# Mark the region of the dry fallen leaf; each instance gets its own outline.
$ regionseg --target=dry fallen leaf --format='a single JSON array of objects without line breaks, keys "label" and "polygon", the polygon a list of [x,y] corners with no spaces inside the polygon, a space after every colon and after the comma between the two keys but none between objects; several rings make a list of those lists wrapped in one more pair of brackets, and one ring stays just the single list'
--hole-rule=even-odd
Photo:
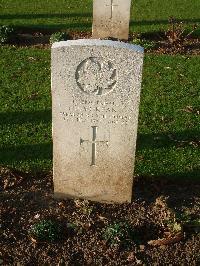
[{"label": "dry fallen leaf", "polygon": [[198,110],[194,108],[191,106],[187,106],[183,109],[181,110],[188,113],[192,113],[198,115],[200,114],[200,110]]},{"label": "dry fallen leaf", "polygon": [[164,197],[160,196],[161,197],[157,197],[155,203],[155,205],[159,206],[163,208],[167,208],[167,206],[166,199]]},{"label": "dry fallen leaf", "polygon": [[130,262],[134,261],[135,260],[135,256],[134,252],[130,252],[127,258],[127,261]]},{"label": "dry fallen leaf", "polygon": [[28,57],[28,60],[32,61],[36,61],[37,59],[33,57]]},{"label": "dry fallen leaf", "polygon": [[30,236],[30,240],[35,244],[37,243],[37,240],[31,237]]},{"label": "dry fallen leaf", "polygon": [[40,214],[36,214],[34,217],[35,219],[39,219],[40,218]]},{"label": "dry fallen leaf", "polygon": [[99,215],[97,215],[99,219],[103,221],[107,221],[107,218]]},{"label": "dry fallen leaf", "polygon": [[145,246],[144,245],[140,245],[139,247],[141,251],[144,251],[145,250]]},{"label": "dry fallen leaf", "polygon": [[181,232],[177,233],[176,235],[161,239],[153,240],[148,241],[148,245],[155,246],[168,245],[173,244],[179,242],[184,239],[184,234]]},{"label": "dry fallen leaf", "polygon": [[3,189],[5,190],[11,188],[20,184],[24,179],[24,177],[20,176],[18,173],[10,171],[7,175],[3,176],[5,175],[2,175],[2,181]]}]

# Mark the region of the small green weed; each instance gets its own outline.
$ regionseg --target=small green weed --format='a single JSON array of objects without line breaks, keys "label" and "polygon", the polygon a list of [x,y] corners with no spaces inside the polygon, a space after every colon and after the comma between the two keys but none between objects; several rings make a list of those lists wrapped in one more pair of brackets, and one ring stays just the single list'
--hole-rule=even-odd
[{"label": "small green weed", "polygon": [[29,232],[30,236],[33,238],[37,241],[48,241],[52,242],[57,240],[61,238],[61,228],[60,224],[52,220],[43,220],[37,223],[32,226],[30,231]]},{"label": "small green weed", "polygon": [[1,26],[0,27],[0,44],[4,44],[9,43],[12,38],[14,34],[14,30],[11,26],[5,25]]},{"label": "small green weed", "polygon": [[188,229],[193,232],[195,233],[199,233],[200,231],[200,218],[194,217],[192,214],[185,212],[181,213],[175,213],[176,220],[182,224],[184,230],[188,230]]},{"label": "small green weed", "polygon": [[84,200],[76,200],[74,201],[77,208],[79,208],[80,212],[85,215],[90,216],[93,211],[93,206],[88,202],[90,201]]},{"label": "small green weed", "polygon": [[143,39],[135,38],[137,39],[133,39],[132,43],[136,45],[141,45],[139,46],[145,47],[143,48],[147,50],[154,49],[156,47],[156,43],[155,42]]},{"label": "small green weed", "polygon": [[69,39],[69,35],[65,32],[55,32],[57,33],[53,33],[50,38],[50,44],[53,44],[54,42],[65,41],[68,39]]},{"label": "small green weed", "polygon": [[167,220],[167,224],[169,231],[170,229],[170,232],[174,233],[178,233],[183,231],[182,224],[174,220],[169,220],[168,222]]},{"label": "small green weed", "polygon": [[110,225],[104,230],[103,237],[111,246],[118,246],[129,247],[134,240],[134,232],[132,228],[128,223],[124,222],[117,222]]},{"label": "small green weed", "polygon": [[198,218],[192,217],[192,215],[188,213],[184,212],[183,213],[175,212],[174,211],[173,216],[170,220],[167,221],[167,225],[169,229],[172,233],[176,233],[186,231],[189,229],[194,232],[199,234],[200,230],[200,219]]},{"label": "small green weed", "polygon": [[68,233],[73,234],[74,234],[74,233],[78,235],[82,235],[83,233],[83,229],[82,225],[77,222],[73,223],[67,223],[67,229]]}]

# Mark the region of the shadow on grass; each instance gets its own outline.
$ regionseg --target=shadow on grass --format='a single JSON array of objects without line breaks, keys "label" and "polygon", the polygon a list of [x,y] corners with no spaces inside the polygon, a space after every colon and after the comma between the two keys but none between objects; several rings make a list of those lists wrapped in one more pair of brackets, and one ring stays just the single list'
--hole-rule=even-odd
[{"label": "shadow on grass", "polygon": [[39,13],[37,14],[31,13],[29,14],[4,14],[0,15],[0,19],[28,19],[28,20],[44,18],[46,19],[57,18],[66,18],[81,17],[85,18],[92,17],[92,13],[56,13],[52,14],[46,13]]},{"label": "shadow on grass", "polygon": [[82,22],[80,25],[80,22],[71,23],[66,22],[66,23],[48,24],[29,24],[27,23],[23,25],[17,25],[16,23],[14,27],[16,31],[23,32],[31,32],[39,30],[42,32],[52,33],[53,32],[61,30],[67,30],[71,31],[80,30],[91,31],[92,27],[92,22]]},{"label": "shadow on grass", "polygon": [[[40,19],[46,18],[44,19],[59,18],[74,18],[78,17],[87,18],[92,18],[92,13],[90,12],[86,13],[51,13],[53,14],[45,13],[40,13],[36,14],[34,13],[27,14],[29,13],[19,14],[2,14],[0,15],[0,19],[25,19],[29,20],[36,19]],[[148,25],[152,25],[169,24],[169,20],[167,19],[163,19],[165,20],[145,20],[137,21],[131,20],[130,22],[130,26]],[[175,17],[176,22],[195,23],[200,22],[200,18],[198,18],[192,19],[194,18],[188,19],[176,19]]]},{"label": "shadow on grass", "polygon": [[51,166],[49,166],[49,164],[51,165],[53,154],[53,146],[51,142],[46,142],[48,143],[28,144],[20,145],[15,147],[13,146],[9,146],[4,149],[0,149],[0,166],[5,167],[7,167],[17,171],[24,172],[24,174],[28,172],[31,175],[33,175],[45,172],[50,170]]},{"label": "shadow on grass", "polygon": [[[23,19],[28,21],[22,24],[25,24],[23,25],[19,25],[15,22],[14,28],[18,31],[28,29],[31,31],[40,29],[45,31],[45,29],[48,30],[54,31],[64,29],[72,29],[76,30],[83,29],[90,29],[91,31],[92,23],[93,22],[72,22],[67,19],[75,17],[74,18],[80,17],[85,18],[92,18],[92,13],[73,13],[69,14],[65,13],[57,13],[53,14],[6,14],[0,15],[0,20],[8,19],[12,20],[16,19]],[[55,18],[61,19],[59,18],[65,19],[64,23],[58,23],[60,22],[53,24],[49,23],[47,24],[43,23],[39,24],[37,21],[39,19],[44,19],[49,20],[47,19],[52,19]],[[36,18],[36,24],[29,24],[28,20],[32,20]],[[12,25],[12,21],[10,22]]]},{"label": "shadow on grass", "polygon": [[[131,20],[130,22],[130,26],[138,26],[142,25],[140,26],[149,25],[165,25],[169,24],[169,20],[145,20],[137,21]],[[191,23],[196,23],[200,22],[200,19],[176,19],[176,22]]]},{"label": "shadow on grass", "polygon": [[[139,133],[137,141],[137,153],[144,150],[148,152],[149,151],[154,151],[161,149],[166,148],[166,150],[172,147],[173,150],[184,149],[196,150],[200,148],[199,130],[195,129],[188,130],[190,129],[179,132],[167,132],[164,134],[143,134]],[[183,171],[181,173],[177,166],[178,173],[174,172],[175,173],[163,173],[164,176],[161,178],[163,179],[175,181],[192,180],[200,180],[200,169],[198,165],[194,166],[192,170],[187,172]],[[151,178],[160,178],[160,176],[157,176],[156,172],[153,172]],[[160,164],[162,160],[159,162]]]},{"label": "shadow on grass", "polygon": [[38,111],[22,112],[12,112],[0,113],[0,125],[9,125],[27,123],[33,123],[42,122],[47,123],[51,122],[51,110],[42,110]]},{"label": "shadow on grass", "polygon": [[[181,148],[198,149],[200,144],[199,139],[199,131],[195,129],[188,130],[190,129],[179,132],[166,132],[165,134],[161,133],[156,134],[154,133],[148,134],[144,134],[138,133],[137,151],[147,150],[145,151],[159,149],[164,147],[169,148],[167,147]],[[5,146],[0,149],[0,164],[5,165],[11,165],[14,163],[26,161],[37,160],[46,160],[44,159],[52,160],[52,143],[47,141],[47,143],[34,143],[36,144],[29,143],[21,145],[16,146],[12,145]],[[0,113],[0,126],[12,126],[14,131],[14,127],[23,124],[28,123],[34,127],[36,125],[42,122],[42,123],[51,124],[51,110],[40,110],[42,111],[24,112],[12,112]],[[181,173],[170,175],[166,173],[165,178],[172,179],[177,179],[200,178],[200,170],[193,168],[192,172],[185,173]]]},{"label": "shadow on grass", "polygon": [[[32,160],[46,160],[44,159],[52,160],[52,145],[51,141],[46,143],[40,143],[32,144],[30,143],[14,146],[15,145],[3,147],[0,151],[0,165],[11,165],[15,163],[27,161],[27,165]],[[0,126],[10,126],[17,127],[23,124],[29,123],[32,127],[40,123],[51,124],[51,110],[40,110],[42,111],[26,112],[12,112],[0,113]]]},{"label": "shadow on grass", "polygon": [[48,159],[52,159],[52,144],[53,143],[49,142],[48,143],[28,144],[21,145],[14,147],[16,146],[10,146],[0,149],[0,164],[3,165],[10,165],[14,162],[27,161],[39,159],[40,160]]},{"label": "shadow on grass", "polygon": [[192,147],[199,146],[199,140],[200,142],[199,136],[200,132],[196,129],[192,129],[190,130],[186,130],[179,132],[166,132],[165,134],[157,133],[159,134],[154,133],[150,134],[143,134],[139,133],[138,135],[137,142],[137,150],[150,149],[157,149],[165,147],[175,146],[180,147],[190,146]]}]

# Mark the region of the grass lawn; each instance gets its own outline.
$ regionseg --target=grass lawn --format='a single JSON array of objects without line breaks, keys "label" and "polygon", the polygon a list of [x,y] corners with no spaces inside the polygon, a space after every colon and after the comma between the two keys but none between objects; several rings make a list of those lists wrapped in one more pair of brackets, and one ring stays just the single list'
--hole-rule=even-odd
[{"label": "grass lawn", "polygon": [[[155,176],[188,177],[198,177],[198,171],[200,168],[200,154],[198,132],[200,123],[199,108],[199,91],[200,83],[198,71],[200,63],[200,58],[195,56],[173,56],[163,55],[159,56],[153,55],[146,55],[144,64],[143,83],[143,88],[141,100],[136,162],[136,166],[135,173],[139,175]],[[10,166],[22,170],[34,172],[52,169],[51,111],[50,70],[50,50],[45,50],[33,48],[20,48],[6,47],[0,47],[0,82],[1,86],[0,95],[0,164]]]},{"label": "grass lawn", "polygon": [[[32,1],[26,0],[1,0],[0,7],[0,24],[12,24],[21,27],[23,26],[61,29],[78,30],[91,30],[92,24],[92,0],[42,0],[44,1],[36,0]],[[151,0],[136,0],[132,2],[130,29],[131,32],[143,32],[164,30],[168,28],[168,20],[170,16],[174,17],[189,24],[200,22],[199,16],[200,4],[200,0],[169,0],[165,1]]]},{"label": "grass lawn", "polygon": [[50,55],[49,51],[33,49],[1,48],[1,60],[0,67],[1,79],[0,77],[1,87],[0,97],[1,99],[0,108],[1,112],[0,119],[1,134],[0,141],[0,161],[4,164],[8,164],[20,169],[35,170],[51,168],[51,119],[50,72]]}]

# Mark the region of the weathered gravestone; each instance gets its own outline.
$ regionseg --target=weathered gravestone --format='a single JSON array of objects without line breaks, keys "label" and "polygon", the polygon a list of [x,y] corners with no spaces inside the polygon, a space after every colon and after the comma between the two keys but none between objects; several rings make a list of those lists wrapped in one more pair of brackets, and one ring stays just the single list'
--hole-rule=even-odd
[{"label": "weathered gravestone", "polygon": [[130,14],[131,0],[94,0],[93,3],[93,37],[96,38],[101,38],[112,37],[120,39],[128,39],[129,29]]},{"label": "weathered gravestone", "polygon": [[83,198],[103,202],[131,202],[133,177],[134,159],[136,142],[142,68],[143,60],[143,50],[141,47],[123,43],[110,41],[92,40],[78,40],[74,41],[61,42],[53,44],[52,49],[52,90],[53,112],[53,136],[54,186],[55,196],[62,198],[71,197]]}]

